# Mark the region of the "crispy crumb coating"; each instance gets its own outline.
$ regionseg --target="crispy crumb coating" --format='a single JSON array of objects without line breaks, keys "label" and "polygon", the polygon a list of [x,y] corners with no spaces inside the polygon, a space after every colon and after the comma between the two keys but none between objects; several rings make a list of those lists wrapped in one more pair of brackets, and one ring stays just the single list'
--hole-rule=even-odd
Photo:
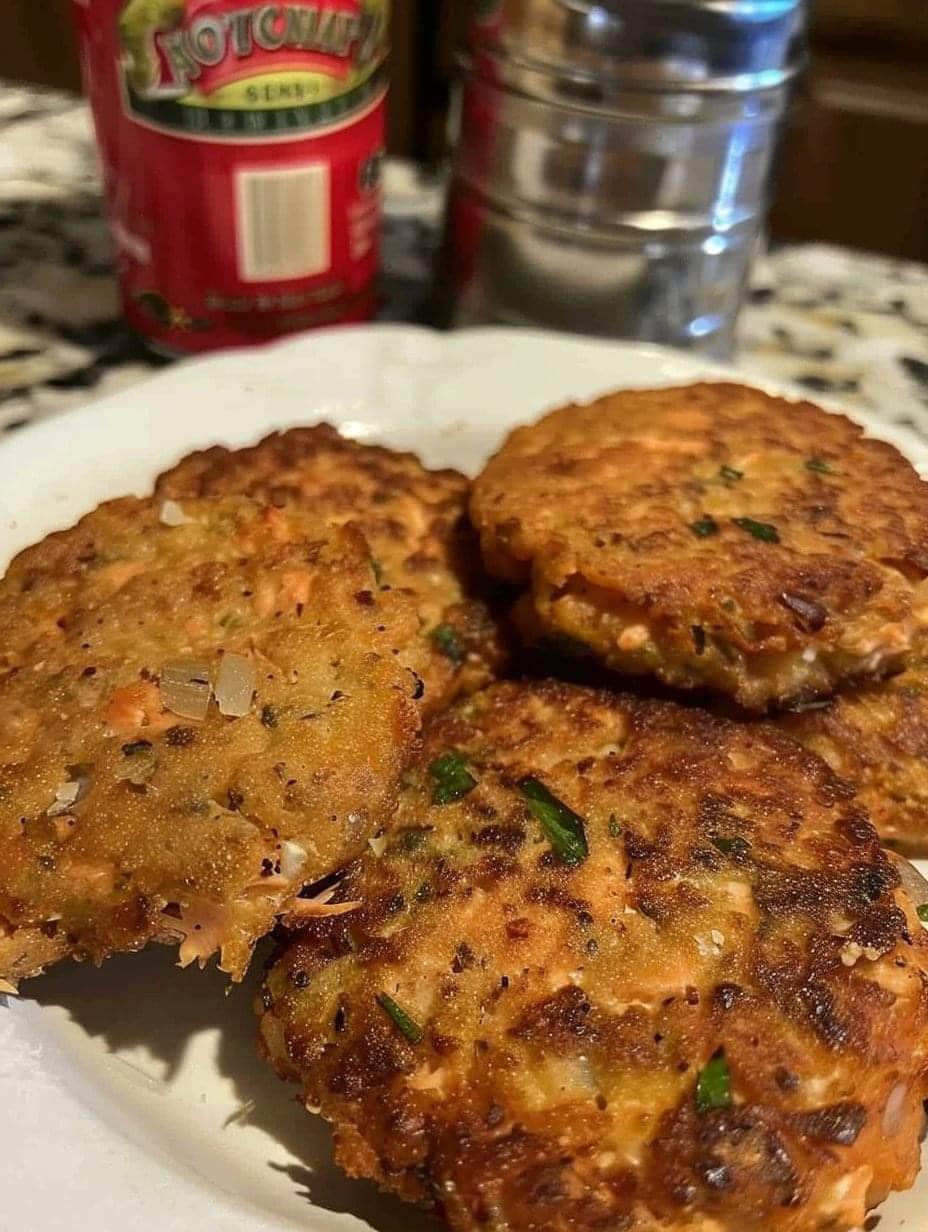
[{"label": "crispy crumb coating", "polygon": [[490,572],[513,581],[530,581],[536,617],[547,630],[579,640],[617,671],[657,676],[672,686],[713,688],[751,709],[827,695],[851,679],[883,677],[901,669],[909,653],[916,611],[928,601],[921,584],[928,573],[928,487],[893,446],[866,438],[860,428],[842,416],[734,384],[699,384],[667,389],[618,392],[585,406],[568,406],[513,432],[476,482],[471,507]]},{"label": "crispy crumb coating", "polygon": [[415,664],[425,683],[425,710],[436,710],[459,693],[475,690],[498,676],[506,658],[504,635],[484,599],[476,537],[466,515],[470,481],[454,470],[428,471],[415,455],[349,440],[328,424],[273,433],[254,447],[233,451],[219,446],[190,455],[158,479],[156,493],[174,500],[239,493],[278,507],[292,505],[308,509],[333,524],[356,523],[369,540],[382,586],[405,591],[419,609],[423,635],[416,648]]},{"label": "crispy crumb coating", "polygon": [[799,713],[781,715],[778,720],[781,728],[825,759],[839,775],[852,781],[883,841],[909,856],[928,857],[928,635],[921,629],[916,636],[914,656],[904,674],[842,694]]},{"label": "crispy crumb coating", "polygon": [[[116,500],[17,556],[0,586],[0,977],[13,984],[67,955],[100,961],[112,952],[138,949],[153,939],[180,942],[182,964],[220,952],[222,968],[240,979],[256,942],[293,903],[303,886],[354,858],[393,808],[398,780],[418,735],[417,682],[402,657],[419,630],[414,608],[403,596],[377,591],[368,546],[355,528],[331,528],[301,511],[271,509],[237,498],[186,502],[183,525],[165,525],[160,501]],[[245,701],[232,706],[222,667],[244,681]],[[180,692],[169,682],[177,675],[202,682]]]},{"label": "crispy crumb coating", "polygon": [[431,722],[392,826],[340,888],[339,898],[363,904],[352,914],[311,924],[277,952],[259,999],[261,1047],[282,1075],[301,1084],[303,1100],[333,1123],[340,1166],[445,1214],[455,1231],[545,1232],[798,1232],[857,1228],[870,1207],[915,1180],[928,1084],[928,945],[916,911],[852,791],[819,759],[765,724],[735,724],[694,709],[550,683],[494,685]]}]

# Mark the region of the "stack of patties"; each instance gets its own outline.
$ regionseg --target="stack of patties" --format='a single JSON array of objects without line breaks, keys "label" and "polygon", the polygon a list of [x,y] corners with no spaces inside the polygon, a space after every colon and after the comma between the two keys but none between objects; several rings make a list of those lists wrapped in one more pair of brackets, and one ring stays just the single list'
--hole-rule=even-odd
[{"label": "stack of patties", "polygon": [[[389,828],[340,883],[331,902],[355,906],[336,918],[311,921],[277,952],[259,999],[262,1047],[282,1075],[300,1084],[305,1104],[331,1120],[342,1167],[444,1215],[457,1232],[588,1229],[642,1232],[859,1228],[871,1207],[916,1178],[928,1085],[928,891],[915,869],[885,851],[854,784],[777,728],[801,721],[756,717],[798,706],[807,725],[832,711],[810,709],[856,688],[877,692],[917,656],[920,582],[928,569],[928,491],[902,456],[837,416],[729,384],[626,393],[561,410],[513,434],[476,482],[470,506],[490,574],[526,588],[516,607],[523,637],[567,644],[601,664],[599,689],[543,680],[495,684],[430,719]],[[743,720],[647,696],[648,680],[709,700]],[[621,692],[621,672],[636,676],[635,695]]]},{"label": "stack of patties", "polygon": [[[800,707],[796,713],[779,716],[778,723],[787,733],[824,758],[840,776],[856,783],[859,797],[884,843],[911,857],[928,857],[928,634],[922,625],[916,631],[908,667],[900,675]],[[928,618],[927,608],[921,620]]]},{"label": "stack of patties", "polygon": [[751,712],[773,711],[779,724],[855,784],[884,842],[911,855],[928,855],[928,487],[892,446],[865,438],[857,424],[807,403],[794,404],[742,386],[707,384],[683,389],[624,392],[583,407],[567,407],[514,434],[478,483],[473,509],[488,565],[499,576],[531,585],[518,611],[525,634],[597,658],[614,671],[653,676],[674,687],[713,690]]},{"label": "stack of patties", "polygon": [[[514,433],[473,486],[455,471],[428,472],[414,456],[349,441],[327,426],[283,432],[248,450],[197,453],[160,478],[153,499],[116,501],[19,556],[0,585],[0,977],[8,987],[64,956],[95,960],[157,940],[179,943],[183,964],[219,953],[223,968],[241,979],[257,940],[277,927],[279,944],[257,1000],[262,1051],[333,1126],[341,1166],[445,1217],[457,1232],[729,1232],[734,1229],[848,1232],[878,1201],[915,1180],[928,1086],[928,890],[913,867],[886,852],[874,828],[917,849],[920,835],[920,682],[919,587],[928,567],[928,490],[894,449],[865,439],[848,420],[733,385],[618,394],[587,407],[568,407]],[[508,679],[500,581],[524,641],[554,642],[586,654],[595,688],[552,679]],[[672,687],[684,701],[648,697]]]}]

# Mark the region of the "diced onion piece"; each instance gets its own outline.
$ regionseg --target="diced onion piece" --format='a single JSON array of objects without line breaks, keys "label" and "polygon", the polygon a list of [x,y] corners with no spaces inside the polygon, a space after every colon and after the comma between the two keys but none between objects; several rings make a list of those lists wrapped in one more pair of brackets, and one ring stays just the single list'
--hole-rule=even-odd
[{"label": "diced onion piece", "polygon": [[210,664],[205,660],[181,659],[166,663],[161,670],[159,683],[162,702],[165,708],[180,717],[200,721],[206,718],[211,694],[210,675]]},{"label": "diced onion piece", "polygon": [[160,512],[160,520],[163,525],[170,527],[176,527],[195,522],[184,511],[181,505],[175,501],[168,499],[163,502]]},{"label": "diced onion piece", "polygon": [[882,1125],[884,1136],[893,1137],[900,1129],[904,1119],[909,1091],[908,1085],[904,1082],[899,1082],[893,1088],[887,1100],[884,1110]]},{"label": "diced onion piece", "polygon": [[56,788],[55,801],[47,810],[48,818],[54,818],[69,812],[77,801],[81,793],[82,785],[78,780],[71,780]]},{"label": "diced onion piece", "polygon": [[903,888],[910,897],[916,908],[928,904],[928,879],[908,860],[896,853],[890,853],[901,879]]},{"label": "diced onion piece", "polygon": [[387,847],[388,843],[386,835],[379,835],[370,838],[368,841],[369,846],[375,857],[380,858],[384,853]]},{"label": "diced onion piece", "polygon": [[251,712],[256,685],[256,674],[254,665],[251,659],[241,654],[228,653],[223,656],[216,681],[215,694],[221,714],[227,717],[243,717]]},{"label": "diced onion piece", "polygon": [[91,784],[91,772],[90,767],[82,764],[78,764],[65,767],[69,778],[56,791],[54,801],[47,811],[47,817],[54,818],[70,812],[72,808],[86,796]]},{"label": "diced onion piece", "polygon": [[281,875],[290,882],[297,877],[307,860],[307,853],[304,848],[291,841],[285,841],[281,844],[280,867]]},{"label": "diced onion piece", "polygon": [[447,1066],[441,1065],[434,1070],[426,1063],[405,1078],[405,1085],[416,1091],[444,1091],[449,1076]]}]

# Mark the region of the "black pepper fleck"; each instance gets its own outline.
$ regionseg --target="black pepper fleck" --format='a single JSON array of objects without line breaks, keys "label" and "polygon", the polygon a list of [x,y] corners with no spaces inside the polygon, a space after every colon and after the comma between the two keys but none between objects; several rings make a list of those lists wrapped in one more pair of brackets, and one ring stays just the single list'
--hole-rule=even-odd
[{"label": "black pepper fleck", "polygon": [[166,735],[166,743],[172,747],[189,747],[195,744],[197,738],[195,729],[188,727],[174,727],[169,729]]}]

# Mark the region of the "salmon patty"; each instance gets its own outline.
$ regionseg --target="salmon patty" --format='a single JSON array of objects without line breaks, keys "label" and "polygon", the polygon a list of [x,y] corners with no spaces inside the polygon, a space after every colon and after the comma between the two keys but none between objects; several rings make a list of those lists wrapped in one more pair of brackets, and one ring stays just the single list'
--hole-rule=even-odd
[{"label": "salmon patty", "polygon": [[584,406],[567,406],[513,432],[476,482],[471,506],[488,569],[501,578],[530,584],[534,618],[547,632],[572,638],[619,672],[654,675],[673,687],[709,687],[754,710],[829,694],[852,680],[883,677],[902,669],[909,654],[917,609],[928,602],[922,583],[928,573],[928,487],[893,446],[867,438],[853,422],[808,403],[793,403],[741,385],[700,384],[667,389],[618,392]]},{"label": "salmon patty", "polygon": [[455,1231],[544,1229],[555,1232],[851,1229],[890,1191],[913,1184],[928,1085],[928,946],[916,908],[849,786],[813,756],[766,724],[738,725],[694,709],[551,683],[496,685],[430,723],[421,756],[407,776],[395,820],[336,893],[346,915],[309,923],[272,961],[259,1001],[261,1046],[282,1076],[301,1084],[303,1101],[334,1125],[338,1162],[346,1170],[444,1214]]},{"label": "salmon patty", "polygon": [[916,636],[914,657],[904,673],[889,680],[854,690],[795,714],[785,714],[777,720],[783,729],[826,760],[838,774],[853,781],[883,842],[912,857],[928,857],[928,635],[922,630]]},{"label": "salmon patty", "polygon": [[190,455],[158,479],[156,493],[180,501],[192,497],[240,494],[276,507],[294,506],[307,509],[335,525],[355,522],[369,541],[377,566],[380,587],[402,590],[417,604],[422,628],[416,663],[425,685],[423,704],[428,711],[442,707],[456,694],[479,688],[497,676],[506,658],[503,635],[486,602],[476,537],[466,515],[470,481],[454,470],[428,471],[415,455],[349,440],[328,424],[273,434],[254,447],[233,451],[219,446]]},{"label": "salmon patty", "polygon": [[397,784],[418,735],[420,684],[403,660],[419,631],[416,610],[402,595],[378,591],[368,546],[357,530],[332,528],[296,509],[269,509],[242,499],[186,501],[182,517],[168,502],[127,499],[113,502],[16,557],[0,587],[0,979],[11,985],[67,955],[99,961],[114,952],[139,949],[151,939],[179,942],[182,965],[219,953],[223,969],[240,979],[256,942],[280,916],[320,909],[298,898],[302,887],[357,856],[394,806]]}]

